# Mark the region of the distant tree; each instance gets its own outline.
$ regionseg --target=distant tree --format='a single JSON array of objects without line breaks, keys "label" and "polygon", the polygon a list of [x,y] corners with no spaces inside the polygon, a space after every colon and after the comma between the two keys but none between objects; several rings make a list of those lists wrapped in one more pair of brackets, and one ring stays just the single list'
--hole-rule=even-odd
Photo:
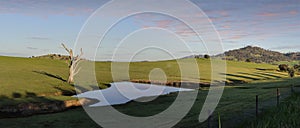
[{"label": "distant tree", "polygon": [[288,71],[288,67],[289,68],[287,64],[281,64],[278,66],[280,71],[286,71],[284,72]]},{"label": "distant tree", "polygon": [[250,59],[246,59],[245,62],[251,62],[251,60]]},{"label": "distant tree", "polygon": [[297,71],[299,71],[300,69],[300,65],[296,65],[298,64],[294,65],[294,69]]},{"label": "distant tree", "polygon": [[82,59],[81,58],[83,54],[82,49],[81,47],[80,52],[81,52],[80,55],[74,56],[73,54],[73,50],[71,49],[69,49],[62,43],[63,48],[69,53],[69,77],[67,82],[69,83],[73,83],[74,81],[74,77],[80,70],[81,69],[77,67],[79,63]]},{"label": "distant tree", "polygon": [[288,73],[291,78],[293,78],[295,76],[295,72],[294,68],[288,68]]},{"label": "distant tree", "polygon": [[207,54],[205,54],[204,57],[205,59],[209,59],[211,57]]},{"label": "distant tree", "polygon": [[199,55],[195,55],[194,58],[199,59],[201,57]]}]

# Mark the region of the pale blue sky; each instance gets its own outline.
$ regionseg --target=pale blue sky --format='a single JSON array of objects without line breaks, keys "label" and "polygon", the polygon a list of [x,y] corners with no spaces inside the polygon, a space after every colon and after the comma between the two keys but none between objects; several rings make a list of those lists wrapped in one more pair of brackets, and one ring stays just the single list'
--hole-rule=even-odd
[{"label": "pale blue sky", "polygon": [[[60,43],[65,42],[68,46],[73,47],[78,34],[88,17],[98,8],[108,1],[101,0],[87,0],[89,1],[78,0],[1,0],[0,5],[0,55],[19,56],[28,56],[52,53],[59,53],[63,54],[66,52],[60,47]],[[256,45],[268,49],[283,52],[291,52],[300,51],[300,0],[243,0],[242,2],[238,0],[193,0],[192,2],[199,6],[209,17],[219,33],[223,42],[224,50],[228,50],[243,47],[247,45]],[[139,18],[135,17],[127,19],[121,22],[115,30],[113,30],[107,40],[100,48],[100,52],[110,53],[112,48],[116,46],[117,42],[114,42],[114,39],[123,38],[127,34],[142,27],[146,27],[155,24],[156,27],[160,27],[166,29],[172,29],[181,25],[175,22],[170,22],[170,18],[156,16],[150,21],[146,17]],[[199,42],[188,42],[194,53],[205,53],[205,50],[200,49],[204,46]],[[129,40],[139,45],[138,39],[134,40]],[[184,52],[186,51],[178,49],[177,52]],[[123,48],[124,51],[131,50],[127,48]],[[107,57],[99,57],[103,59]]]}]

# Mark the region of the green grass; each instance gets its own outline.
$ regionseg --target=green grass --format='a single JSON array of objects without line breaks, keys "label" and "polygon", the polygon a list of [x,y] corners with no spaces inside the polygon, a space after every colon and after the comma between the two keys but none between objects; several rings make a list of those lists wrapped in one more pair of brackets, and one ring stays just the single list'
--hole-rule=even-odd
[{"label": "green grass", "polygon": [[[27,95],[32,93],[37,96],[45,96],[57,95],[57,93],[75,93],[74,87],[62,80],[66,80],[68,76],[68,66],[64,61],[47,59],[37,58],[27,58],[5,57],[0,56],[0,94],[2,98],[15,99],[13,98],[26,99]],[[272,65],[228,61],[227,64],[227,81],[244,81],[249,82],[257,80],[269,80],[287,77],[287,74],[275,71],[277,67]],[[177,81],[181,80],[180,70],[176,61],[163,61],[161,62],[138,62],[130,64],[130,80],[149,80],[148,76],[151,70],[155,68],[162,68],[166,74],[169,81]],[[108,84],[112,82],[111,67],[111,62],[98,62],[95,64],[96,70],[97,80],[101,88],[105,88],[105,84]],[[196,59],[199,66],[201,81],[202,82],[210,83],[211,77],[210,61],[206,59]],[[192,68],[187,70],[193,70]]]},{"label": "green grass", "polygon": [[[227,81],[241,81],[250,82],[256,80],[271,79],[282,78],[287,77],[287,73],[276,72],[277,66],[273,65],[265,64],[260,64],[243,62],[227,61],[227,72],[224,74],[227,74]],[[168,81],[177,81],[181,80],[180,70],[178,64],[175,60],[170,61],[152,62],[138,62],[130,64],[130,79],[147,80],[149,74],[152,69],[157,68],[161,68],[165,73],[167,75]],[[112,81],[111,74],[111,63],[107,62],[97,62],[96,65],[96,72],[98,83],[109,83]],[[209,83],[211,79],[211,62],[206,59],[197,59],[198,66],[200,77],[200,81],[203,82]],[[193,69],[183,69],[186,70],[195,70]]]},{"label": "green grass", "polygon": [[273,63],[276,65],[283,64],[289,64],[287,65],[292,66],[300,63],[298,62],[300,61],[279,61],[281,62],[277,62]]},{"label": "green grass", "polygon": [[258,117],[257,119],[248,121],[245,123],[244,123],[242,127],[256,128],[279,127],[283,127],[290,128],[294,127],[295,128],[300,126],[300,121],[299,123],[300,115],[300,107],[299,109],[300,103],[300,95],[299,93],[295,93],[297,94],[294,94],[283,101],[281,103],[279,106],[280,107],[274,107],[267,110]]},{"label": "green grass", "polygon": [[[290,79],[283,79],[276,82],[267,82],[265,81],[259,84],[244,84],[240,86],[230,86],[225,88],[223,95],[219,104],[212,117],[211,126],[214,127],[218,127],[218,123],[219,113],[221,118],[223,127],[237,127],[246,120],[252,120],[255,116],[255,96],[259,94],[260,100],[260,111],[265,110],[276,105],[276,88],[279,87],[281,91],[282,97],[286,97],[290,95],[290,88],[283,88],[291,84]],[[43,115],[39,115],[23,118],[0,119],[0,127],[20,127],[20,125],[26,124],[26,127],[44,127],[45,125],[49,125],[55,127],[72,127],[77,128],[85,126],[98,127],[87,115],[81,108],[79,108],[61,113]],[[116,109],[123,113],[134,116],[138,116],[140,117],[153,115],[163,111],[176,99],[177,93],[173,93],[173,94],[162,96],[153,101],[144,103],[138,102],[131,102],[127,104],[123,105],[115,106]],[[207,94],[207,90],[201,90],[198,94],[197,99],[194,105],[186,117],[179,123],[174,127],[206,127],[208,122],[199,123],[198,118],[200,111],[204,101]],[[99,108],[95,108],[95,113],[100,114],[104,111],[101,107]],[[293,80],[298,83],[300,79]],[[265,88],[267,86],[270,88]],[[113,118],[111,121],[113,122]]]},{"label": "green grass", "polygon": [[1,119],[0,127],[3,128],[21,128],[19,127],[26,128],[43,128],[41,127],[50,128],[86,128],[84,127],[91,128],[95,128],[100,127],[90,119],[87,114],[85,114],[83,109],[79,108],[77,109],[73,109],[69,110],[66,112],[58,113],[43,115],[38,115],[29,117],[17,118],[13,118]]},{"label": "green grass", "polygon": [[[237,127],[234,124],[240,123],[255,116],[255,95],[260,95],[261,99],[261,110],[274,105],[276,100],[274,96],[277,87],[281,89],[283,97],[289,95],[289,85],[300,82],[299,77],[291,80],[287,77],[287,73],[276,71],[277,65],[260,64],[241,62],[227,61],[226,81],[231,82],[244,81],[249,83],[226,87],[221,100],[216,110],[220,115],[222,122],[222,126],[227,127]],[[65,92],[74,93],[74,87],[63,81],[67,79],[68,73],[68,68],[65,61],[34,58],[30,59],[26,58],[0,57],[0,88],[0,105],[14,104],[24,102],[29,102],[38,101],[42,102],[50,100],[67,100],[71,97],[63,95]],[[72,110],[61,113],[42,115],[38,115],[24,118],[0,119],[0,127],[18,127],[22,126],[31,127],[81,127],[86,126],[97,127],[97,125],[91,121],[81,108]],[[176,61],[162,61],[160,62],[136,62],[130,64],[130,78],[136,80],[148,80],[149,72],[154,68],[160,68],[164,70],[169,81],[176,81],[180,80],[180,72]],[[115,106],[119,111],[130,115],[139,116],[147,116],[159,113],[165,109],[173,102],[177,95],[175,92],[174,94],[162,96],[153,101],[145,103],[133,102],[123,105]],[[192,109],[188,114],[176,127],[205,127],[207,122],[199,123],[198,116],[208,91],[203,87],[198,94],[197,99]],[[105,84],[112,82],[111,71],[111,62],[96,62],[96,70],[97,80],[101,87],[105,89]],[[209,82],[211,78],[210,70],[210,61],[206,59],[197,59],[198,64],[201,76],[201,82]],[[212,125],[217,127],[218,121],[218,114],[214,114],[212,118]],[[97,108],[100,112],[102,108]],[[54,95],[58,93],[62,95]]]},{"label": "green grass", "polygon": [[50,77],[46,75],[38,73],[36,72],[46,72],[50,74],[57,75],[62,76],[60,77],[66,78],[68,74],[67,70],[67,66],[61,61],[46,59],[32,59],[22,58],[4,57],[0,57],[0,76],[1,74],[0,81],[1,95],[8,96],[6,97],[12,98],[12,93],[19,93],[23,96],[25,96],[26,92],[30,93],[30,92],[38,94],[49,93],[54,93],[59,91],[56,87],[61,89],[72,90],[73,88],[64,82],[55,78]]}]

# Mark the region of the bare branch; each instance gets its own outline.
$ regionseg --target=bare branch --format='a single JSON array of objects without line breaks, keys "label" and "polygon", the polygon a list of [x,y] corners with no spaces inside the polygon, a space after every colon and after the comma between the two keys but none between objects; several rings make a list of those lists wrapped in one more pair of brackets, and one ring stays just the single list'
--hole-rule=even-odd
[{"label": "bare branch", "polygon": [[79,63],[80,65],[81,60],[82,59],[79,60],[75,63],[73,63],[73,68],[76,69],[78,65]]},{"label": "bare branch", "polygon": [[61,44],[65,50],[69,53],[70,53],[70,51],[62,42]]},{"label": "bare branch", "polygon": [[73,57],[73,53],[72,49],[68,49],[63,43],[61,44],[65,50],[69,53],[69,56],[72,61]]},{"label": "bare branch", "polygon": [[81,47],[80,53],[81,52],[79,56],[77,56],[74,62],[74,64],[76,64],[80,61],[83,54],[82,49]]},{"label": "bare branch", "polygon": [[73,50],[72,49],[68,50],[71,52],[69,52],[70,56],[70,59],[73,59]]},{"label": "bare branch", "polygon": [[[73,50],[70,48],[69,50],[63,43],[61,44],[64,49],[70,54],[69,57],[70,60],[69,65],[70,70],[69,72],[69,76],[68,83],[72,83],[73,81],[73,79],[74,75],[78,74],[78,73],[81,69],[81,67],[77,68],[78,65],[82,59],[81,58],[83,54],[83,51],[81,47],[80,51],[80,55],[74,56],[73,54]],[[68,62],[67,60],[66,62]]]},{"label": "bare branch", "polygon": [[78,69],[77,70],[74,74],[74,76],[78,74],[81,69],[81,67]]},{"label": "bare branch", "polygon": [[78,58],[81,59],[82,55],[83,55],[83,51],[81,47],[80,52],[80,54]]}]

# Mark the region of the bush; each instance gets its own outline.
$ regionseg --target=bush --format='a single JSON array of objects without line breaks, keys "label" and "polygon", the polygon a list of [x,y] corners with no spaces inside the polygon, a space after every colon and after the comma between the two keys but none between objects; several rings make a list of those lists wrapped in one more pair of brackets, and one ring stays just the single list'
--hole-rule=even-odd
[{"label": "bush", "polygon": [[204,57],[205,59],[209,59],[211,57],[209,55],[205,54]]},{"label": "bush", "polygon": [[293,78],[295,76],[295,72],[294,68],[288,68],[288,73],[291,78]]},{"label": "bush", "polygon": [[281,64],[278,66],[280,71],[286,71],[284,72],[288,71],[288,67],[289,68],[287,64]]}]

